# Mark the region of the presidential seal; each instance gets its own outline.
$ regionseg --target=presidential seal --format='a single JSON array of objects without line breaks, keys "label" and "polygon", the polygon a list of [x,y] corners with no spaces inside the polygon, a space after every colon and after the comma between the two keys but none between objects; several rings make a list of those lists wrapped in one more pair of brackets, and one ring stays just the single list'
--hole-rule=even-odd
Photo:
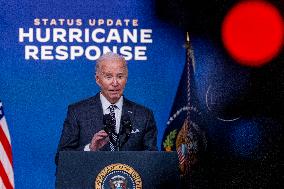
[{"label": "presidential seal", "polygon": [[131,167],[125,164],[116,163],[118,164],[113,164],[109,165],[102,169],[100,173],[98,175],[95,180],[94,188],[97,189],[142,189],[142,181],[140,175]]}]

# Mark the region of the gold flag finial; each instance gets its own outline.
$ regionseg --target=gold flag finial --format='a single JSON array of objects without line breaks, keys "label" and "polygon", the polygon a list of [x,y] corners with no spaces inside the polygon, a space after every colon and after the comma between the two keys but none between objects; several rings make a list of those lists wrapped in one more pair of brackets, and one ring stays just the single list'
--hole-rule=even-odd
[{"label": "gold flag finial", "polygon": [[191,41],[189,39],[189,34],[190,33],[186,32],[187,36],[187,42]]},{"label": "gold flag finial", "polygon": [[186,32],[186,42],[185,46],[187,49],[188,53],[187,57],[188,55],[189,60],[186,61],[191,62],[192,62],[193,70],[194,73],[195,71],[195,61],[194,56],[193,52],[194,54],[192,47],[190,43],[189,32]]}]

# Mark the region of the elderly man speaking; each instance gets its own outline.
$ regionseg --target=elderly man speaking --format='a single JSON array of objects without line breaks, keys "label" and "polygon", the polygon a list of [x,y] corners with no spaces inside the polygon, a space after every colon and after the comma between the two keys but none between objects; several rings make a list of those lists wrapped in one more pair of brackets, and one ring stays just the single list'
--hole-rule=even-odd
[{"label": "elderly man speaking", "polygon": [[127,82],[128,72],[127,64],[123,56],[110,52],[103,55],[97,60],[95,78],[97,83],[101,90],[94,97],[69,105],[66,119],[65,119],[63,128],[55,159],[57,165],[58,161],[58,153],[61,151],[73,150],[78,151],[115,151],[119,150],[124,151],[128,151],[157,150],[157,130],[156,125],[152,111],[145,107],[135,103],[127,99],[122,95]]}]

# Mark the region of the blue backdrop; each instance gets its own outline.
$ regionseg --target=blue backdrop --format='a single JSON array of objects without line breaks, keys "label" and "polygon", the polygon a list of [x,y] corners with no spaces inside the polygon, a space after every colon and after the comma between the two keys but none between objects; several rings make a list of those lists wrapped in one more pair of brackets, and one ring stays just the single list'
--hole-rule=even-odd
[{"label": "blue backdrop", "polygon": [[[178,29],[157,19],[155,15],[155,5],[151,0],[139,1],[126,0],[122,1],[80,1],[73,0],[68,1],[1,1],[0,26],[1,24],[0,55],[1,59],[0,90],[0,97],[3,102],[11,136],[14,161],[15,183],[16,188],[54,188],[55,176],[54,158],[68,104],[95,95],[99,89],[96,85],[94,78],[94,66],[95,62],[83,57],[73,60],[68,59],[64,61],[56,60],[25,60],[25,45],[34,45],[38,47],[42,45],[51,45],[56,46],[64,44],[50,41],[46,43],[34,42],[30,44],[26,38],[23,42],[19,42],[19,28],[24,28],[26,33],[29,28],[61,28],[68,29],[68,25],[58,26],[34,26],[34,19],[58,19],[62,18],[69,19],[80,19],[84,20],[93,19],[138,19],[138,29],[152,29],[151,35],[152,43],[145,44],[147,61],[129,61],[129,78],[125,93],[125,97],[151,108],[154,112],[159,131],[159,147],[163,132],[184,64],[184,34]],[[76,28],[88,28],[92,29],[99,28],[108,29],[112,28],[123,29],[131,29],[131,27],[121,26],[108,26],[104,25],[88,27],[86,24]],[[117,45],[114,43],[103,44],[90,43],[78,43],[74,42],[66,45],[100,45]],[[144,45],[128,43],[129,46]]]}]

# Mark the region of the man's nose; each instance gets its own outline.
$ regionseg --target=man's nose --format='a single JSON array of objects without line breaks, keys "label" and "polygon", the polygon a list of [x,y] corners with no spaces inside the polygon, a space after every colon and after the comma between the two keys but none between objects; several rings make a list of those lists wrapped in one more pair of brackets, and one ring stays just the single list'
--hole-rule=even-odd
[{"label": "man's nose", "polygon": [[118,85],[118,81],[116,77],[113,77],[112,84],[113,86],[117,86]]}]

